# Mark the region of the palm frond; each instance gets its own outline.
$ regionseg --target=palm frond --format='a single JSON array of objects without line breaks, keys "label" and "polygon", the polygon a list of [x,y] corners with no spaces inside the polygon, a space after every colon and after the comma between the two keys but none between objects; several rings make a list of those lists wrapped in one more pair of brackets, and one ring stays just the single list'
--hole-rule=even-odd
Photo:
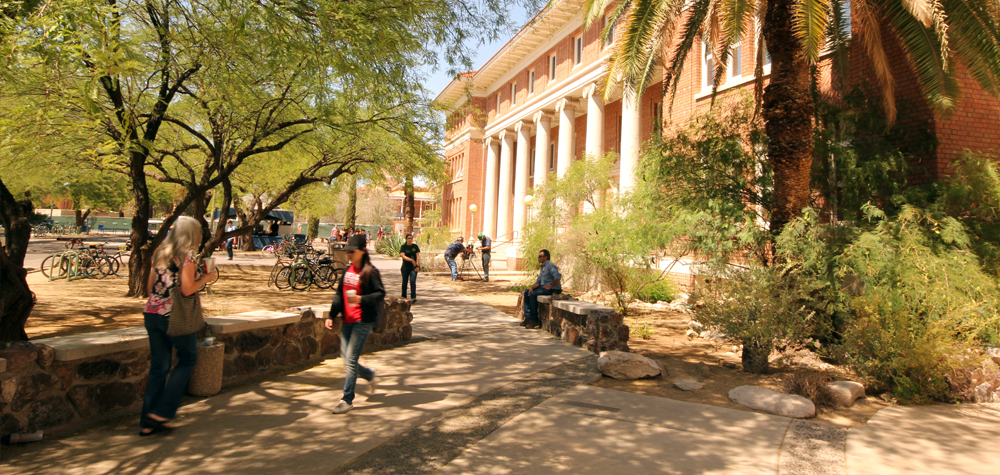
[{"label": "palm frond", "polygon": [[[584,29],[590,28],[594,23],[603,17],[607,8],[614,0],[586,0],[584,3]],[[615,9],[621,11],[627,8],[633,2],[630,0],[621,0]]]},{"label": "palm frond", "polygon": [[852,16],[856,22],[857,28],[855,35],[860,41],[865,50],[875,72],[875,76],[882,93],[883,105],[887,119],[890,124],[894,123],[896,118],[896,110],[894,92],[894,80],[883,41],[881,28],[882,14],[867,0],[851,0]]},{"label": "palm frond", "polygon": [[819,56],[825,46],[827,28],[830,21],[830,0],[801,0],[794,5],[793,22],[793,31],[801,43],[807,58],[814,64],[818,62]]},{"label": "palm frond", "polygon": [[934,8],[935,0],[902,0],[903,7],[915,18],[928,28],[932,26],[932,15]]},{"label": "palm frond", "polygon": [[756,24],[756,39],[754,81],[754,118],[757,118],[760,112],[763,101],[764,83],[764,65],[766,58],[766,45],[763,33],[764,19],[767,9],[767,0],[760,0],[755,12]]},{"label": "palm frond", "polygon": [[718,6],[714,13],[718,16],[717,21],[709,23],[719,23],[718,41],[713,41],[714,54],[717,58],[712,100],[713,104],[718,85],[724,81],[734,46],[740,43],[750,29],[753,22],[756,5],[756,0],[722,0],[717,2]]},{"label": "palm frond", "polygon": [[626,14],[625,28],[609,65],[609,80],[606,84],[604,93],[605,99],[609,99],[614,83],[620,85],[623,92],[641,94],[652,79],[653,73],[658,60],[663,53],[663,43],[665,38],[670,38],[665,32],[673,33],[672,25],[674,20],[670,17],[676,17],[677,7],[681,0],[635,0]]},{"label": "palm frond", "polygon": [[942,0],[942,5],[947,15],[951,35],[954,41],[951,43],[963,62],[968,68],[971,74],[985,91],[995,96],[1000,95],[1000,31],[995,10],[991,11],[990,6],[978,0]]},{"label": "palm frond", "polygon": [[943,48],[936,31],[926,27],[904,9],[901,2],[887,2],[885,13],[899,37],[927,98],[938,112],[946,112],[954,107],[960,94],[959,84],[951,71],[950,63],[952,60],[947,49]]},{"label": "palm frond", "polygon": [[[677,86],[680,79],[684,64],[701,30],[701,26],[707,17],[712,0],[694,0],[691,4],[686,6],[687,17],[680,35],[680,40],[674,48],[672,52],[669,64],[666,68],[664,79],[664,91],[669,91],[672,95],[676,93]],[[673,102],[671,99],[671,109]]]}]

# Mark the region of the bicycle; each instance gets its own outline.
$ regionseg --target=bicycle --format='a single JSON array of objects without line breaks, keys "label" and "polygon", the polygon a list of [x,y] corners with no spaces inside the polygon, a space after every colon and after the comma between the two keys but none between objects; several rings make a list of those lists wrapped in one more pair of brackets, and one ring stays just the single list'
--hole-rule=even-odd
[{"label": "bicycle", "polygon": [[276,284],[280,284],[286,274],[289,288],[301,291],[310,289],[314,285],[321,289],[327,289],[337,283],[343,274],[344,269],[338,267],[336,261],[328,258],[309,258],[306,253],[302,252],[297,254],[295,259],[289,266],[281,268],[275,278]]}]

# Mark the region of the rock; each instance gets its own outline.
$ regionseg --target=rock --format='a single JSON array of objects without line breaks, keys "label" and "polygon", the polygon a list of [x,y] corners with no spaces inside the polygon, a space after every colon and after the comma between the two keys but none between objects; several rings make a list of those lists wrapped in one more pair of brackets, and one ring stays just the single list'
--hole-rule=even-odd
[{"label": "rock", "polygon": [[0,358],[0,373],[2,373],[6,371],[7,365],[7,361],[6,359]]},{"label": "rock", "polygon": [[43,369],[47,369],[51,364],[54,360],[55,356],[55,349],[47,345],[41,344],[36,345],[38,353],[36,363]]},{"label": "rock", "polygon": [[95,393],[94,401],[103,412],[108,412],[119,407],[128,407],[138,400],[142,393],[137,394],[136,387],[132,384],[121,382],[112,382],[97,385]]},{"label": "rock", "polygon": [[856,399],[866,396],[864,387],[861,383],[850,381],[835,381],[827,385],[827,389],[834,398],[837,405],[845,407],[849,407],[853,405]]},{"label": "rock", "polygon": [[245,332],[238,335],[236,342],[236,350],[241,353],[253,353],[269,345],[272,339],[272,334],[261,334],[253,332]]},{"label": "rock", "polygon": [[60,383],[57,378],[46,373],[37,373],[29,377],[23,377],[19,379],[18,386],[11,402],[11,409],[15,412],[19,411],[30,404],[40,395],[49,389],[55,387]]},{"label": "rock", "polygon": [[625,380],[633,380],[641,378],[658,376],[661,372],[661,368],[654,360],[637,354],[618,351],[607,351],[601,352],[598,361],[598,368],[605,375],[616,379]]},{"label": "rock", "polygon": [[729,398],[734,402],[749,408],[769,413],[792,418],[810,418],[816,415],[815,405],[809,400],[800,396],[784,394],[764,388],[749,386],[740,386],[728,392]]},{"label": "rock", "polygon": [[726,339],[726,335],[722,333],[717,330],[706,330],[699,333],[700,338],[719,341],[723,341]]},{"label": "rock", "polygon": [[67,397],[80,416],[84,418],[92,417],[98,413],[94,400],[94,385],[78,385],[71,388],[67,393]]},{"label": "rock", "polygon": [[0,433],[5,434],[10,434],[19,433],[24,431],[23,427],[19,419],[13,415],[5,412],[0,417]]},{"label": "rock", "polygon": [[38,354],[33,344],[29,348],[30,343],[24,342],[26,344],[18,345],[12,344],[10,348],[4,350],[0,350],[0,358],[7,360],[7,371],[14,373],[18,373],[27,370],[36,359]]},{"label": "rock", "polygon": [[693,380],[687,379],[680,379],[673,382],[673,386],[681,390],[686,391],[692,391],[700,389],[703,387],[702,383]]},{"label": "rock", "polygon": [[700,333],[704,331],[704,327],[700,322],[693,320],[691,320],[688,324],[688,328],[692,331],[697,332],[695,333]]},{"label": "rock", "polygon": [[686,331],[686,335],[689,339],[693,339],[698,337],[700,335],[695,331],[690,329]]},{"label": "rock", "polygon": [[27,431],[32,432],[57,427],[72,421],[75,415],[63,396],[51,396],[38,401],[33,404],[27,418],[28,420]]},{"label": "rock", "polygon": [[246,375],[256,373],[257,363],[255,357],[247,354],[243,354],[236,358],[234,362],[236,371],[238,375]]},{"label": "rock", "polygon": [[95,379],[103,377],[115,375],[119,372],[121,365],[120,361],[108,360],[99,360],[97,361],[86,362],[79,365],[76,372],[77,376],[85,380]]}]

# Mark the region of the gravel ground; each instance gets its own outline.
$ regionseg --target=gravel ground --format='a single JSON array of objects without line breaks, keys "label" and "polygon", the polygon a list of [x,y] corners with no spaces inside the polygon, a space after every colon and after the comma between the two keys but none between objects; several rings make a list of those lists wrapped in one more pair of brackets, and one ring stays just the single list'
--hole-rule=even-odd
[{"label": "gravel ground", "polygon": [[818,475],[846,475],[845,446],[847,433],[847,429],[826,424],[800,420],[793,420],[786,433],[782,443],[778,473],[787,474]]}]

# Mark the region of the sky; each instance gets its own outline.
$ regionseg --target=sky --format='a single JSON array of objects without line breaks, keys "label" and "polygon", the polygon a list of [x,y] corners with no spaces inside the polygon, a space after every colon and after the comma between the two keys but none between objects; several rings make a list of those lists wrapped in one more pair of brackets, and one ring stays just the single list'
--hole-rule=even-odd
[{"label": "sky", "polygon": [[[496,40],[477,47],[478,39],[470,39],[466,44],[475,49],[473,58],[473,70],[479,69],[498,51],[510,40],[520,27],[530,19],[528,12],[519,5],[511,6],[510,14],[518,27],[502,35]],[[450,82],[453,78],[442,67],[442,70],[427,73],[427,77],[424,82],[424,87],[430,91],[432,97],[436,97]],[[529,13],[532,16],[537,12],[533,11]]]}]

